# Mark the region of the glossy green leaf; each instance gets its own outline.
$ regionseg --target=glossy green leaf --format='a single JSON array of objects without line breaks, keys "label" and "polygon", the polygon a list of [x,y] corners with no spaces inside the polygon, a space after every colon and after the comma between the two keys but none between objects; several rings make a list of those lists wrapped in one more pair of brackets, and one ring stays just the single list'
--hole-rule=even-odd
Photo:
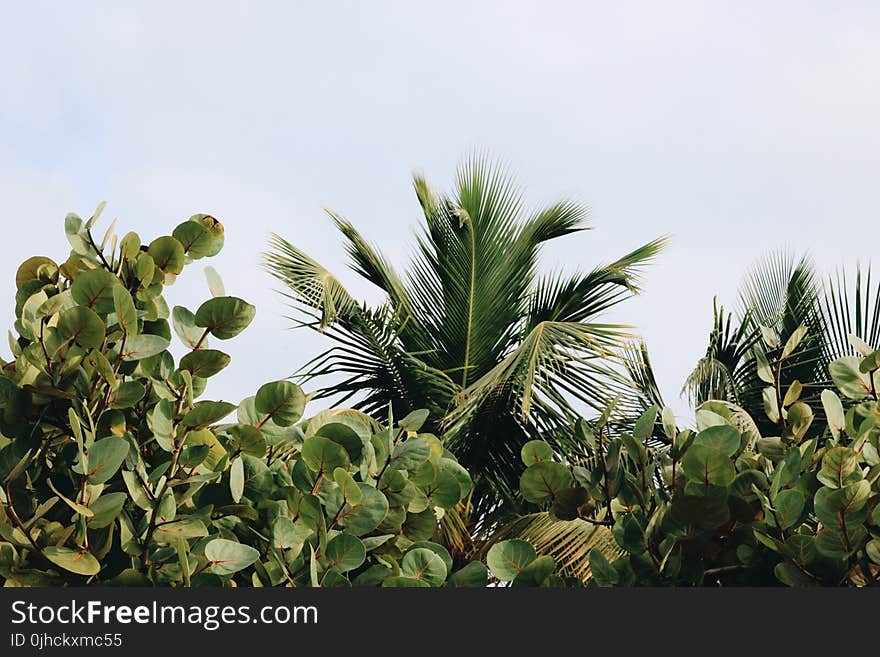
[{"label": "glossy green leaf", "polygon": [[846,356],[831,363],[829,370],[834,383],[843,394],[851,399],[860,400],[869,395],[872,389],[870,375],[860,371],[861,358],[853,356]]},{"label": "glossy green leaf", "polygon": [[204,550],[205,556],[209,562],[211,571],[221,576],[234,574],[253,564],[260,556],[259,551],[249,546],[231,540],[216,538],[207,543]]},{"label": "glossy green leaf", "polygon": [[177,226],[171,234],[181,245],[185,254],[194,259],[199,259],[211,254],[213,245],[213,240],[212,236],[206,227],[196,222],[186,221]]},{"label": "glossy green leaf", "polygon": [[502,581],[511,581],[531,563],[537,556],[534,547],[528,542],[518,539],[511,539],[495,543],[487,553],[486,562],[493,576]]},{"label": "glossy green leaf", "polygon": [[145,359],[157,355],[169,347],[170,341],[159,335],[142,334],[129,337],[126,339],[122,357],[124,361],[136,361]]},{"label": "glossy green leaf", "polygon": [[362,565],[366,557],[366,550],[361,540],[354,536],[346,533],[340,533],[328,542],[325,553],[326,566],[327,570],[336,570],[343,573],[356,569]]},{"label": "glossy green leaf", "polygon": [[127,381],[120,384],[111,394],[109,398],[109,408],[114,409],[122,409],[131,408],[141,400],[146,393],[146,389],[144,385],[137,381]]},{"label": "glossy green leaf", "polygon": [[537,587],[542,585],[556,570],[556,564],[554,559],[546,555],[537,557],[522,570],[514,579],[512,583],[512,587]]},{"label": "glossy green leaf", "polygon": [[88,450],[88,476],[90,484],[99,484],[108,481],[116,472],[124,461],[129,451],[130,446],[127,440],[116,436],[112,436],[96,441]]},{"label": "glossy green leaf", "polygon": [[559,491],[570,488],[573,480],[569,469],[561,463],[545,462],[538,462],[528,467],[523,473],[520,480],[520,491],[526,500],[533,503],[541,503],[553,500]]},{"label": "glossy green leaf", "polygon": [[832,488],[840,488],[861,479],[861,474],[859,470],[859,456],[852,448],[837,446],[828,450],[823,457],[821,470],[816,474],[819,481]]},{"label": "glossy green leaf", "polygon": [[199,401],[194,404],[192,408],[182,419],[181,424],[186,427],[193,428],[202,428],[207,427],[218,422],[227,416],[235,410],[236,406],[227,402]]},{"label": "glossy green leaf", "polygon": [[489,572],[485,565],[477,561],[472,561],[451,575],[448,580],[447,586],[457,588],[482,588],[487,586]]},{"label": "glossy green leaf", "polygon": [[542,440],[530,440],[521,448],[521,459],[526,466],[530,466],[536,463],[553,460],[553,449],[549,444]]},{"label": "glossy green leaf", "polygon": [[382,492],[367,484],[359,483],[362,499],[357,504],[347,504],[339,515],[338,524],[349,532],[357,536],[361,536],[374,530],[382,522],[389,510],[388,500]]},{"label": "glossy green leaf", "polygon": [[282,427],[287,427],[292,425],[300,419],[304,410],[306,400],[305,395],[299,386],[289,381],[277,381],[262,385],[255,396],[255,407],[258,412],[271,419],[278,425]]},{"label": "glossy green leaf", "polygon": [[442,558],[435,552],[426,548],[415,548],[407,551],[401,562],[401,576],[427,582],[431,586],[437,587],[442,586],[446,579],[447,569]]},{"label": "glossy green leaf", "polygon": [[166,274],[178,275],[182,272],[185,262],[184,248],[178,240],[171,236],[162,236],[152,241],[148,248],[148,253],[152,258],[156,267]]},{"label": "glossy green leaf", "polygon": [[217,297],[207,301],[200,306],[195,315],[195,324],[209,331],[213,336],[223,340],[233,338],[244,330],[253,320],[256,311],[255,307],[236,297]]},{"label": "glossy green leaf", "polygon": [[111,273],[103,269],[93,269],[79,274],[72,284],[70,289],[72,298],[78,305],[90,308],[100,315],[105,315],[114,311],[114,301],[113,290],[119,283],[118,279]]},{"label": "glossy green leaf", "polygon": [[198,346],[207,347],[207,339],[203,339],[204,329],[195,324],[195,317],[193,313],[184,307],[180,306],[175,306],[172,311],[172,321],[175,332],[182,342],[190,349],[194,349]]},{"label": "glossy green leaf", "polygon": [[689,478],[704,485],[727,486],[732,483],[736,475],[736,471],[733,463],[729,457],[720,452],[714,447],[693,444],[687,451],[682,460],[682,469]]},{"label": "glossy green leaf", "polygon": [[43,555],[53,563],[61,568],[79,575],[88,576],[94,576],[100,571],[101,567],[99,562],[90,552],[71,549],[66,547],[49,546],[43,549]]},{"label": "glossy green leaf", "polygon": [[349,456],[343,447],[330,439],[320,436],[312,436],[304,440],[302,450],[302,457],[312,471],[320,475],[329,475],[338,467],[346,469],[350,466]]},{"label": "glossy green leaf", "polygon": [[232,361],[230,356],[220,351],[211,349],[200,349],[188,353],[181,358],[179,367],[188,371],[195,377],[208,378],[215,375],[221,371]]},{"label": "glossy green leaf", "polygon": [[804,509],[805,501],[805,496],[801,491],[794,489],[788,489],[780,492],[773,501],[776,512],[774,518],[778,519],[779,524],[781,529],[787,529],[793,526],[799,519]]},{"label": "glossy green leaf", "polygon": [[76,344],[85,348],[100,348],[105,338],[105,324],[95,312],[86,306],[76,306],[61,312],[58,324],[59,337],[63,340],[71,340]]}]

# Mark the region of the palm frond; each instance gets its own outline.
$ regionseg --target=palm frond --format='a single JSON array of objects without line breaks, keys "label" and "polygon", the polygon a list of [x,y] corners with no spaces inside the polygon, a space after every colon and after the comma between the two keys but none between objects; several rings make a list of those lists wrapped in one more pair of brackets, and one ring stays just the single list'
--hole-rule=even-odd
[{"label": "palm frond", "polygon": [[848,278],[846,271],[842,270],[828,280],[822,300],[822,308],[826,334],[828,352],[826,356],[829,363],[843,356],[857,354],[849,340],[849,335],[855,335],[875,349],[880,348],[880,283],[872,287],[872,272],[870,266],[863,270],[861,266],[857,266],[853,285]]},{"label": "palm frond", "polygon": [[653,259],[665,247],[666,239],[662,238],[648,243],[610,264],[596,268],[588,274],[565,277],[559,275],[544,277],[538,281],[529,309],[525,332],[529,332],[534,326],[543,321],[580,322],[594,318],[638,291],[638,280],[641,269]]},{"label": "palm frond", "polygon": [[271,251],[264,255],[264,264],[269,273],[286,285],[294,301],[316,310],[320,312],[320,324],[322,328],[331,324],[341,317],[347,318],[357,313],[359,308],[357,303],[341,283],[329,270],[278,235],[273,233],[269,243]]}]

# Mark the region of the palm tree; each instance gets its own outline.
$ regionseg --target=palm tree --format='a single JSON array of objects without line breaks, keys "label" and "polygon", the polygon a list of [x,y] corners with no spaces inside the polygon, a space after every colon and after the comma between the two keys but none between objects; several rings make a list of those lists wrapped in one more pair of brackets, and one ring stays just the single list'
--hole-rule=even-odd
[{"label": "palm tree", "polygon": [[777,252],[764,257],[747,273],[740,287],[740,310],[735,314],[715,307],[714,321],[706,353],[689,376],[683,389],[695,406],[709,400],[725,400],[741,406],[753,417],[763,435],[772,435],[778,428],[766,418],[763,407],[762,393],[769,383],[758,374],[759,363],[775,361],[781,347],[769,347],[763,337],[762,327],[778,335],[782,346],[801,325],[807,328],[806,337],[778,373],[783,389],[796,380],[805,386],[801,399],[809,404],[818,417],[823,414],[819,395],[823,389],[833,385],[828,367],[837,358],[858,353],[859,339],[876,348],[880,342],[880,286],[872,286],[870,269],[857,268],[853,286],[844,271],[823,281],[807,257],[796,258],[791,253]]},{"label": "palm tree", "polygon": [[313,397],[349,402],[378,418],[426,407],[434,420],[431,426],[476,480],[471,502],[475,519],[499,508],[510,513],[525,509],[518,492],[521,446],[540,435],[564,454],[577,453],[579,445],[571,426],[584,411],[603,409],[608,399],[619,394],[635,415],[648,402],[633,388],[617,356],[630,336],[628,326],[601,322],[603,313],[638,292],[638,272],[662,249],[664,239],[652,241],[614,261],[585,273],[541,275],[537,267],[542,244],[588,228],[586,207],[565,200],[528,214],[510,177],[483,159],[472,159],[460,166],[452,195],[435,195],[421,175],[415,175],[414,188],[424,216],[414,259],[403,275],[346,220],[331,212],[330,217],[344,236],[352,270],[382,290],[384,300],[374,307],[354,299],[338,278],[300,249],[274,234],[266,258],[267,269],[286,286],[285,297],[297,309],[296,324],[321,331],[335,343],[299,372],[304,378],[324,382]]}]

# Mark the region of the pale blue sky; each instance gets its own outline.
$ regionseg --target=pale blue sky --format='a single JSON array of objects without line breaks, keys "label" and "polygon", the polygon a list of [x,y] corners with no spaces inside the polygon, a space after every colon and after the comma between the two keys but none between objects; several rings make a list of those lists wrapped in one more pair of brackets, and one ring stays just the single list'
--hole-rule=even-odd
[{"label": "pale blue sky", "polygon": [[[150,240],[199,210],[212,213],[226,224],[227,247],[214,263],[230,292],[257,304],[258,316],[249,331],[223,346],[235,359],[208,389],[212,396],[238,401],[267,380],[286,377],[324,344],[313,334],[285,331],[284,308],[258,263],[269,231],[279,231],[347,279],[339,240],[320,209],[329,206],[350,219],[397,262],[407,257],[419,211],[410,187],[410,171],[421,168],[438,188],[447,186],[461,157],[476,148],[506,161],[534,205],[568,195],[591,205],[595,230],[560,242],[546,251],[546,267],[589,268],[660,234],[672,234],[672,246],[649,272],[644,292],[613,317],[638,325],[649,343],[664,393],[681,415],[688,412],[677,391],[704,348],[714,294],[731,306],[742,272],[760,254],[783,245],[811,251],[824,269],[869,259],[880,237],[880,126],[880,5],[870,2],[385,2],[3,2],[0,26],[0,204],[5,258],[0,263],[0,313],[12,324],[14,273],[19,261],[36,252],[64,259],[63,216],[70,210],[87,217],[100,200],[108,200],[106,217]],[[208,293],[197,266],[171,289],[171,301],[194,308]]]}]

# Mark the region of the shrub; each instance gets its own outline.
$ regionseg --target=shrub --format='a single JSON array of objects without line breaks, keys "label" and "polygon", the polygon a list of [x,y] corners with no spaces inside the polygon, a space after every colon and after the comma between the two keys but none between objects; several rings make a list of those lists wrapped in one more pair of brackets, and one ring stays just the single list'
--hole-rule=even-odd
[{"label": "shrub", "polygon": [[[521,494],[529,501],[544,504],[560,519],[579,519],[609,526],[625,555],[610,562],[598,549],[590,553],[592,581],[597,586],[644,585],[785,584],[791,586],[876,584],[880,575],[880,462],[878,451],[880,404],[877,400],[880,353],[855,338],[852,342],[862,355],[842,358],[831,365],[832,376],[847,405],[832,389],[821,392],[821,412],[798,400],[804,387],[795,381],[785,390],[767,366],[765,398],[766,414],[780,435],[763,437],[752,418],[732,402],[709,401],[697,408],[697,429],[678,431],[670,411],[651,408],[641,417],[632,434],[608,435],[613,406],[594,423],[580,421],[576,428],[590,447],[590,456],[580,462],[561,463],[548,444],[536,440],[524,447],[522,455],[527,468],[520,481]],[[660,447],[648,439],[659,421],[671,444]],[[793,352],[805,331],[797,331],[781,352],[780,360]]]},{"label": "shrub", "polygon": [[[62,265],[43,255],[27,259],[18,269],[15,332],[10,338],[13,361],[0,363],[0,578],[7,586],[107,584],[189,586],[203,585],[320,586],[374,585],[397,586],[486,585],[487,568],[475,562],[454,573],[451,556],[432,540],[443,512],[468,496],[472,486],[469,476],[434,435],[418,433],[427,413],[419,410],[385,427],[358,411],[326,410],[300,423],[307,397],[290,381],[269,382],[239,404],[201,400],[207,381],[227,367],[231,358],[211,344],[234,338],[250,324],[256,309],[244,300],[226,295],[215,271],[206,269],[212,297],[194,310],[168,307],[162,293],[190,262],[217,254],[223,245],[224,227],[213,217],[200,213],[145,245],[134,232],[117,239],[111,231],[98,243],[91,233],[101,207],[87,222],[68,214],[64,225],[72,251]],[[188,351],[177,363],[169,351],[173,329]],[[235,412],[236,422],[220,424]]]}]

